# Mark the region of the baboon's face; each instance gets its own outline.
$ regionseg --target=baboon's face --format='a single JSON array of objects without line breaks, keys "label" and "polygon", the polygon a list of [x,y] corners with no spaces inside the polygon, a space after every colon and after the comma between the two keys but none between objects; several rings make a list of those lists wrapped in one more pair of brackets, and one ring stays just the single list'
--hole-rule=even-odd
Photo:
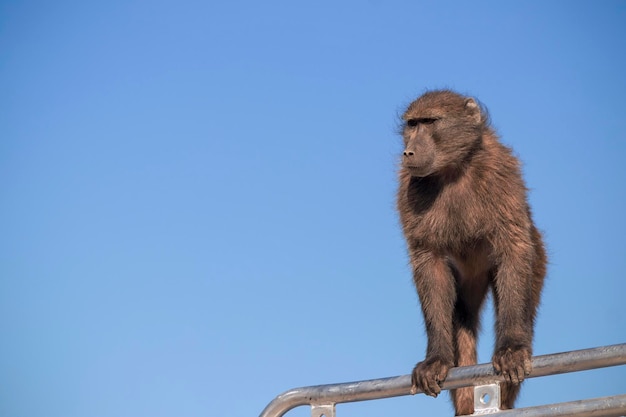
[{"label": "baboon's face", "polygon": [[430,117],[430,118],[417,117],[406,120],[403,134],[405,147],[402,160],[402,166],[408,170],[412,176],[419,177],[424,177],[433,173],[437,170],[436,157],[437,152],[436,139],[436,134],[437,126],[434,125],[439,122],[439,119]]},{"label": "baboon's face", "polygon": [[405,148],[402,159],[402,167],[415,177],[425,177],[462,164],[465,158],[480,138],[482,129],[484,125],[479,106],[473,99],[450,93],[435,92],[425,94],[412,103],[403,116],[404,123],[403,134]]}]

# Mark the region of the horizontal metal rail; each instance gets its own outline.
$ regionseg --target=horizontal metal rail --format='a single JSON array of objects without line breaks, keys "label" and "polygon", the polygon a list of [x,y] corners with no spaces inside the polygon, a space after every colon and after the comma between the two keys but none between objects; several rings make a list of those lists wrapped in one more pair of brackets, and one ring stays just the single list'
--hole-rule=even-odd
[{"label": "horizontal metal rail", "polygon": [[515,417],[543,417],[548,416],[552,417],[563,416],[571,416],[584,417],[613,416],[617,417],[626,415],[626,394],[620,395],[555,404],[523,408],[499,411],[496,416]]},{"label": "horizontal metal rail", "polygon": [[[319,416],[333,417],[335,404],[340,403],[379,399],[407,395],[411,394],[411,375],[384,378],[345,383],[322,385],[298,388],[286,391],[278,396],[266,406],[259,417],[281,417],[288,411],[298,406],[309,405],[319,408]],[[527,378],[532,378],[620,365],[626,364],[626,344],[621,344],[574,351],[532,357],[533,370]],[[516,416],[533,416],[546,415],[555,416],[568,415],[591,416],[619,416],[626,415],[626,395],[617,396],[551,405],[501,411],[497,415]],[[442,386],[446,390],[470,386],[479,386],[504,381],[503,377],[496,374],[491,363],[471,366],[452,368]]]}]

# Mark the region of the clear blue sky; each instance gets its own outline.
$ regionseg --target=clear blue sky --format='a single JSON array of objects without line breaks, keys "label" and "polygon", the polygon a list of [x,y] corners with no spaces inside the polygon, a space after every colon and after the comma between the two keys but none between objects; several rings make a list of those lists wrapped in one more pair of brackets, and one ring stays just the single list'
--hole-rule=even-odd
[{"label": "clear blue sky", "polygon": [[[182,1],[1,1],[0,10],[0,417],[257,416],[271,399],[288,388],[407,374],[424,355],[426,339],[395,209],[396,167],[401,147],[397,120],[405,105],[426,89],[448,87],[476,96],[489,108],[496,129],[523,161],[536,223],[544,231],[551,264],[536,330],[536,355],[626,342],[626,76],[626,3],[619,1],[587,2],[384,2],[379,0],[335,2]],[[527,381],[518,406],[626,393],[626,367]],[[434,399],[421,395],[338,407],[339,416],[380,416],[452,415],[447,395]],[[489,362],[493,342],[491,310],[485,310],[479,361]],[[308,408],[299,408],[288,415],[309,416]]]}]

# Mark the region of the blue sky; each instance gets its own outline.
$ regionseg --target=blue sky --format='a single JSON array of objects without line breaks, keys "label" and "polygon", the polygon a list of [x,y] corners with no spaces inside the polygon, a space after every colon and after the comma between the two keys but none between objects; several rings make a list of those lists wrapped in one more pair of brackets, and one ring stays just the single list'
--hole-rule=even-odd
[{"label": "blue sky", "polygon": [[[290,388],[406,374],[424,356],[426,339],[395,209],[396,168],[399,154],[398,114],[425,89],[449,87],[479,98],[489,109],[496,129],[522,160],[536,222],[544,232],[550,256],[550,268],[536,329],[536,355],[625,342],[626,198],[626,4],[622,2],[354,2],[202,2],[182,1],[0,1],[0,410],[0,415],[10,417],[255,416],[278,394]],[[531,380],[525,384],[518,406],[626,393],[626,372],[623,367]],[[338,416],[377,416],[452,415],[447,395],[436,399],[418,396],[338,406]],[[479,360],[489,362],[493,342],[491,306],[484,311]],[[309,416],[303,406],[288,415]]]}]

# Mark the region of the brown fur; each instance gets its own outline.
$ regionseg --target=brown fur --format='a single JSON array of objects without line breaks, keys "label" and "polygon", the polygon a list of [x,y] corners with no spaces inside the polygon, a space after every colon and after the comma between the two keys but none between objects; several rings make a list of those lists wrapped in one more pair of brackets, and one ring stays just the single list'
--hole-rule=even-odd
[{"label": "brown fur", "polygon": [[[519,164],[509,148],[501,144],[489,124],[487,114],[474,100],[450,91],[431,91],[423,95],[410,105],[403,116],[405,123],[403,133],[405,148],[399,173],[398,208],[409,252],[415,283],[421,304],[428,338],[426,358],[415,366],[412,376],[413,388],[435,397],[441,390],[441,384],[451,367],[476,364],[476,342],[481,307],[491,287],[496,313],[496,336],[495,351],[492,359],[495,370],[506,378],[502,386],[502,408],[512,408],[522,380],[530,373],[534,322],[546,269],[546,257],[540,233],[533,223]],[[457,416],[473,413],[473,392],[470,387],[451,391]]]}]

